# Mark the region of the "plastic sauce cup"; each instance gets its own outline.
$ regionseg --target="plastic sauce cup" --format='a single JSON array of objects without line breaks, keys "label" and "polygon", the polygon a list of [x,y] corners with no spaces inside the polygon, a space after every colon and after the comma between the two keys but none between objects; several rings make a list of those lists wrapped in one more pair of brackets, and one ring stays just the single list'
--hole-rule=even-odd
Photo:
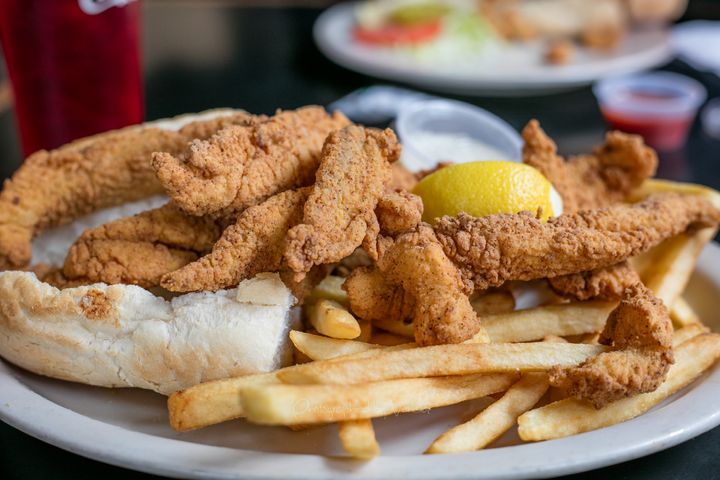
[{"label": "plastic sauce cup", "polygon": [[592,88],[598,100],[601,111],[610,128],[641,135],[647,144],[659,150],[671,151],[681,148],[686,142],[690,128],[701,104],[705,101],[707,94],[705,88],[698,82],[685,76],[669,72],[651,72],[601,80]]}]

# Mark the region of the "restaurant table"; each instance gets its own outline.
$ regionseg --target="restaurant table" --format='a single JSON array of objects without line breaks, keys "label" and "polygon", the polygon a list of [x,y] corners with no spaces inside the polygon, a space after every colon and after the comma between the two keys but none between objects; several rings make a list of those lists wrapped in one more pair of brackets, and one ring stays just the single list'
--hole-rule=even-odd
[{"label": "restaurant table", "polygon": [[[324,58],[314,46],[311,33],[313,23],[321,11],[317,8],[240,7],[231,2],[158,2],[146,2],[144,9],[144,28],[147,119],[152,119],[217,107],[238,107],[257,113],[271,113],[277,108],[293,108],[307,104],[326,105],[358,88],[385,82],[345,70]],[[583,88],[551,95],[519,98],[450,97],[476,104],[497,114],[519,129],[531,118],[538,118],[564,154],[587,152],[601,141],[605,127],[591,90]],[[92,461],[34,439],[0,422],[0,479],[70,479],[159,478]],[[685,443],[640,459],[565,478],[572,479],[707,479],[720,477],[720,427]],[[697,121],[684,151],[660,155],[659,177],[704,183],[720,190],[720,140],[707,137]],[[11,112],[0,110],[0,178],[7,178],[19,165],[21,160]],[[699,74],[677,60],[663,67],[692,76],[707,86],[709,98],[720,96],[720,79],[710,74]],[[562,458],[548,458],[548,462],[562,462]]]}]

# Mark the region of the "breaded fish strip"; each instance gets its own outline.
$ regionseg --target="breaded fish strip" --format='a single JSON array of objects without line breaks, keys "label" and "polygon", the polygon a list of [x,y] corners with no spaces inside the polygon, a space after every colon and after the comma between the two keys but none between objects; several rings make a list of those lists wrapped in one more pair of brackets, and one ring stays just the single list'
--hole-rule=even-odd
[{"label": "breaded fish strip", "polygon": [[594,299],[609,301],[620,300],[627,288],[640,282],[640,277],[627,260],[609,267],[573,274],[559,276],[547,279],[550,286],[558,295],[573,298],[580,301]]},{"label": "breaded fish strip", "polygon": [[41,150],[30,156],[10,180],[6,181],[0,196],[0,270],[25,267],[31,261],[31,239],[44,229],[68,223],[80,216],[99,209],[137,200],[163,192],[149,161],[153,151],[179,152],[183,149],[188,139],[180,133],[153,128],[128,127],[123,129],[76,141],[52,151]]},{"label": "breaded fish strip", "polygon": [[123,204],[161,193],[163,189],[156,177],[150,161],[152,152],[162,151],[176,154],[184,150],[187,142],[200,135],[207,135],[222,126],[248,123],[255,117],[243,112],[192,122],[176,132],[152,126],[134,126],[81,139],[51,151],[39,151],[29,157],[11,179],[5,182],[0,198],[0,269],[23,268],[31,261],[31,239],[42,230],[71,222],[78,217],[100,209]]},{"label": "breaded fish strip", "polygon": [[458,269],[445,254],[431,227],[422,223],[416,230],[404,233],[394,239],[382,237],[379,241],[377,268],[383,273],[383,278],[388,284],[399,286],[416,300],[413,313],[415,340],[419,345],[429,345],[461,342],[469,339],[481,331],[480,321],[470,303],[468,295],[472,292],[464,282]]},{"label": "breaded fish strip", "polygon": [[300,278],[314,266],[338,261],[348,256],[362,243],[369,255],[374,256],[375,241],[379,232],[379,225],[374,211],[392,178],[391,164],[399,158],[400,146],[392,130],[378,131],[355,126],[350,126],[329,134],[322,151],[320,165],[316,174],[316,179],[304,208],[302,223],[289,230],[287,237],[288,241],[285,254],[288,265]]},{"label": "breaded fish strip", "polygon": [[539,170],[552,184],[563,199],[563,213],[568,214],[605,207],[623,200],[645,180],[653,176],[657,167],[657,157],[654,150],[644,144],[640,136],[614,131],[607,134],[605,144],[595,149],[592,155],[585,155],[571,158],[567,161],[557,155],[557,146],[541,129],[537,120],[531,120],[521,133],[525,142],[523,149],[523,162]]},{"label": "breaded fish strip", "polygon": [[247,209],[240,215],[235,223],[227,228],[212,249],[211,253],[185,266],[162,277],[161,285],[168,290],[178,292],[199,291],[204,290],[211,291],[234,286],[260,272],[278,271],[282,268],[286,232],[293,226],[298,224],[302,218],[304,204],[309,192],[309,188],[294,190],[288,190],[271,197],[260,204]]},{"label": "breaded fish strip", "polygon": [[442,217],[435,226],[435,231],[447,255],[461,270],[466,281],[471,281],[478,290],[500,285],[509,280],[529,280],[576,273],[614,265],[649,249],[665,239],[692,228],[715,226],[720,222],[720,211],[703,197],[665,193],[653,195],[636,205],[617,204],[604,209],[580,212],[572,215],[563,215],[543,223],[530,213],[492,215],[484,218],[475,218],[465,214],[454,217]]},{"label": "breaded fish strip", "polygon": [[69,280],[80,279],[85,282],[102,282],[110,284],[122,283],[139,285],[147,288],[159,285],[162,275],[178,269],[195,260],[210,249],[220,236],[224,226],[223,222],[206,217],[190,217],[171,203],[159,208],[117,220],[85,231],[69,250],[63,269],[64,276]]},{"label": "breaded fish strip", "polygon": [[567,368],[555,367],[549,372],[551,384],[565,389],[570,396],[590,401],[598,408],[625,397],[653,391],[663,382],[673,361],[672,338],[673,328],[667,308],[640,282],[626,291],[623,299],[619,305],[610,315],[599,341],[604,344],[612,346],[616,350],[601,354],[588,360],[579,366]]},{"label": "breaded fish strip", "polygon": [[349,121],[339,112],[329,116],[322,107],[313,106],[291,111],[279,112],[271,118],[255,122],[249,126],[231,126],[219,131],[209,139],[193,141],[181,155],[164,152],[159,152],[153,155],[152,165],[167,193],[182,210],[191,215],[206,215],[227,216],[238,213],[250,206],[255,205],[275,194],[285,190],[311,184],[317,168],[323,143],[330,132],[348,125]]}]

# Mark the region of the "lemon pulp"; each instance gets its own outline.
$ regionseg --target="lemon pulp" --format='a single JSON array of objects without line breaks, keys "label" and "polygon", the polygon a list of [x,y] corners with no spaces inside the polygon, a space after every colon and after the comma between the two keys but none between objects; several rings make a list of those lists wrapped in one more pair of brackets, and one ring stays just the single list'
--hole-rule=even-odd
[{"label": "lemon pulp", "polygon": [[481,161],[448,166],[426,177],[415,186],[414,193],[422,198],[424,205],[423,220],[433,223],[435,219],[444,215],[456,215],[462,212],[478,217],[501,213],[516,213],[524,210],[535,212],[541,208],[541,219],[546,220],[556,214],[557,205],[550,182],[536,168],[520,163],[505,161]]}]

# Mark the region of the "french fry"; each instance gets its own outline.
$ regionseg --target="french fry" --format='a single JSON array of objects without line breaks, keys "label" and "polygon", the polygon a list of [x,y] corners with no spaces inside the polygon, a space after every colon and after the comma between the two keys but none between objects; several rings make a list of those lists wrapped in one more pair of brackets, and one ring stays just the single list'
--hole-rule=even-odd
[{"label": "french fry", "polygon": [[503,313],[512,312],[515,308],[515,300],[513,294],[508,291],[498,291],[483,294],[471,299],[471,304],[477,315],[482,316]]},{"label": "french fry", "polygon": [[347,340],[335,339],[293,330],[290,332],[289,336],[295,348],[313,360],[322,360],[360,353],[373,349],[381,348],[374,344],[352,340]]},{"label": "french fry", "polygon": [[283,425],[354,420],[380,417],[392,414],[419,411],[452,404],[506,390],[517,380],[518,374],[471,375],[433,378],[414,378],[347,386],[343,385],[286,385],[282,384],[253,387],[241,390],[240,395],[248,420],[256,423],[272,425]]},{"label": "french fry", "polygon": [[349,304],[347,293],[342,288],[345,278],[337,276],[329,275],[322,280],[312,291],[306,302],[307,303],[314,303],[320,300],[331,300],[339,303],[345,306]]},{"label": "french fry", "polygon": [[518,416],[535,406],[548,389],[549,385],[547,374],[541,372],[524,374],[503,396],[481,412],[473,419],[449,430],[436,439],[428,449],[426,453],[453,453],[479,450],[490,444],[504,433],[515,425]]},{"label": "french fry", "polygon": [[413,323],[406,323],[397,319],[376,319],[372,321],[374,326],[391,333],[413,339],[414,337],[414,328]]},{"label": "french fry", "polygon": [[[203,383],[173,394],[168,399],[168,408],[171,427],[178,431],[187,431],[205,427],[244,416],[244,411],[239,400],[239,392],[248,387],[252,386],[279,383],[278,373],[300,367],[296,365],[269,373],[243,376]],[[312,344],[315,349],[307,351],[324,357],[328,362],[337,357],[349,358],[363,358],[374,353],[371,344],[360,342],[345,341],[299,332],[291,333],[291,337],[309,339],[310,343],[297,342],[305,347]],[[339,349],[336,342],[349,342],[360,345],[363,349],[349,347],[342,345]],[[408,346],[383,347],[389,351],[416,346],[412,344]]]},{"label": "french fry", "polygon": [[658,246],[657,259],[643,274],[642,280],[649,289],[668,306],[673,305],[683,292],[695,268],[697,259],[704,246],[714,237],[716,230],[711,228],[689,233],[684,233],[668,239]]},{"label": "french fry", "polygon": [[675,350],[675,362],[672,366],[664,383],[655,391],[619,400],[597,410],[589,403],[572,398],[562,400],[527,412],[519,417],[519,436],[526,441],[535,441],[559,438],[613,425],[633,418],[644,413],[654,406],[692,382],[704,371],[712,366],[720,356],[720,334],[703,334],[686,341]]},{"label": "french fry", "polygon": [[701,323],[699,317],[692,308],[686,301],[684,298],[680,297],[675,300],[670,311],[671,318],[674,325],[679,327]]},{"label": "french fry", "polygon": [[323,299],[318,301],[317,303],[309,308],[309,319],[311,324],[319,333],[333,338],[344,339],[353,339],[358,337],[361,333],[360,325],[350,312],[337,302]]},{"label": "french fry", "polygon": [[649,179],[644,181],[642,185],[635,191],[629,200],[634,202],[639,201],[654,193],[673,192],[690,195],[699,195],[704,197],[711,201],[716,208],[720,208],[720,192],[708,187],[702,185],[685,182],[676,182],[667,180],[655,179]]},{"label": "french fry", "polygon": [[168,408],[170,425],[177,431],[188,431],[234,419],[244,417],[244,411],[239,400],[238,392],[247,387],[266,384],[279,383],[275,372],[270,373],[246,376],[203,383],[173,394],[168,399]]},{"label": "french fry", "polygon": [[705,333],[709,333],[709,329],[700,323],[696,323],[681,328],[675,331],[673,335],[673,348],[677,348],[685,342],[690,340],[695,337]]},{"label": "french fry", "polygon": [[354,420],[344,421],[339,423],[339,437],[345,451],[353,457],[364,460],[372,459],[380,454],[380,448],[375,436],[373,425],[371,419]]},{"label": "french fry", "polygon": [[578,365],[590,357],[608,350],[606,346],[577,344],[553,344],[538,342],[534,343],[502,344],[460,344],[444,345],[388,351],[393,347],[389,347],[370,357],[332,361],[299,365],[294,368],[278,371],[278,376],[284,383],[305,384],[355,384],[405,378],[519,371],[543,371],[555,365],[570,366]]},{"label": "french fry", "polygon": [[483,318],[483,325],[492,342],[498,343],[511,342],[519,342],[539,340],[548,335],[567,336],[601,331],[609,314],[617,303],[607,302],[590,301],[572,303],[561,305],[551,305],[516,311],[504,314],[491,315]]}]

